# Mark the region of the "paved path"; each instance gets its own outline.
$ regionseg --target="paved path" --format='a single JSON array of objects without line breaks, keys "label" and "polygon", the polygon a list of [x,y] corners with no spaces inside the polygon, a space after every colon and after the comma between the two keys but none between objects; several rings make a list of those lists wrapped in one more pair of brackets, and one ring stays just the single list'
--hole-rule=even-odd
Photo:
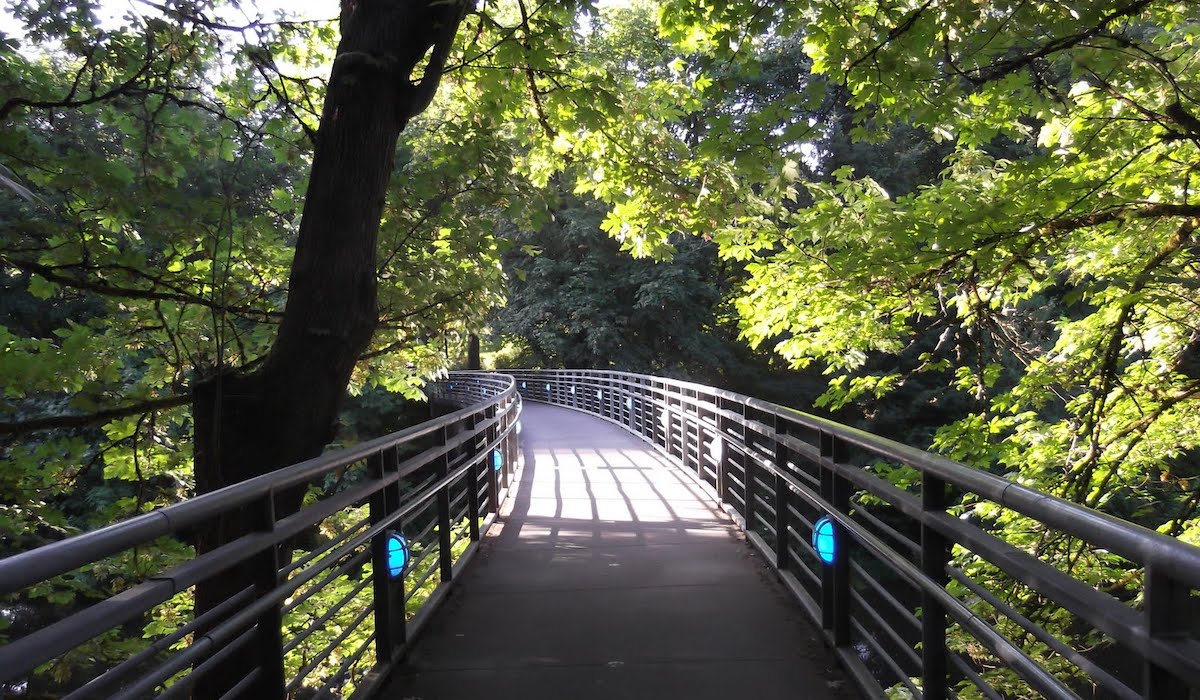
[{"label": "paved path", "polygon": [[433,619],[382,697],[399,700],[611,700],[742,700],[825,699],[848,700],[855,697],[810,623],[770,571],[696,485],[641,441],[609,423],[569,410],[527,402],[521,424],[525,465],[517,492],[452,596]]}]

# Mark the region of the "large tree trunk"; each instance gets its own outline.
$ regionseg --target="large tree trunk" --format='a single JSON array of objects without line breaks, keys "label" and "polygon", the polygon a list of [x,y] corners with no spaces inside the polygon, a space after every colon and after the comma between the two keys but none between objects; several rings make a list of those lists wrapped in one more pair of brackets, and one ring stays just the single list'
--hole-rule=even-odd
[{"label": "large tree trunk", "polygon": [[[461,0],[343,0],[341,20],[342,34],[321,119],[299,235],[291,271],[287,303],[275,344],[264,363],[252,373],[225,372],[196,385],[193,396],[196,490],[202,494],[318,455],[334,435],[337,417],[354,365],[370,342],[377,323],[376,241],[398,137],[410,118],[427,107],[466,7]],[[244,566],[197,587],[196,614],[203,612],[255,581],[255,566]],[[262,513],[241,512],[200,533],[198,549],[205,552],[255,527]],[[258,662],[252,646],[234,658],[243,660],[204,680],[197,696],[218,697]],[[300,507],[301,490],[276,496],[275,515],[281,518]],[[278,697],[278,677],[266,679],[253,697]],[[428,53],[429,59],[420,83],[410,79]]]}]

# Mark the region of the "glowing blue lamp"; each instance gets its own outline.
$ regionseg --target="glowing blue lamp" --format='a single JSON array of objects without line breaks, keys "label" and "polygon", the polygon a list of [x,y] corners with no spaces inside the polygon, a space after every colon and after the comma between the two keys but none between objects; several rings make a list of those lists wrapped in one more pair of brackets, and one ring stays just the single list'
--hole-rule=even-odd
[{"label": "glowing blue lamp", "polygon": [[834,564],[837,557],[837,550],[833,532],[834,526],[833,521],[827,516],[822,516],[814,524],[811,542],[820,560],[825,564],[830,565]]},{"label": "glowing blue lamp", "polygon": [[597,391],[596,395],[598,400],[602,400],[603,398],[603,394],[602,390],[597,390]]},{"label": "glowing blue lamp", "polygon": [[494,471],[500,471],[502,467],[503,462],[503,458],[499,450],[493,450],[492,460],[493,466]]},{"label": "glowing blue lamp", "polygon": [[631,397],[627,397],[625,403],[627,410],[632,410],[632,399]]},{"label": "glowing blue lamp", "polygon": [[522,389],[526,389],[526,382],[524,381],[521,382],[521,387]]},{"label": "glowing blue lamp", "polygon": [[573,395],[577,394],[576,393],[576,386],[573,385],[570,390],[570,393]]},{"label": "glowing blue lamp", "polygon": [[551,387],[552,386],[548,383],[546,383],[545,385],[545,389],[548,393],[550,391]]},{"label": "glowing blue lamp", "polygon": [[410,558],[410,551],[409,546],[402,534],[393,531],[388,533],[387,540],[387,560],[388,574],[391,579],[395,579],[401,576]]}]

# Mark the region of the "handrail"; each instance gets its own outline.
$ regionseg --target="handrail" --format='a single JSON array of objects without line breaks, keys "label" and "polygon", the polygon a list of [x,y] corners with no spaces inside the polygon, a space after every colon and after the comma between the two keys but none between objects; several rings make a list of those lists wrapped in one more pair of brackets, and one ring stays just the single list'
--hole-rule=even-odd
[{"label": "handrail", "polygon": [[[435,607],[462,566],[474,555],[479,537],[502,504],[518,458],[517,422],[522,404],[511,376],[456,372],[450,378],[428,386],[429,394],[463,407],[414,427],[330,453],[97,530],[0,560],[0,595],[10,595],[167,536],[182,537],[220,516],[247,507],[273,514],[274,494],[336,472],[358,471],[340,491],[277,520],[272,514],[259,529],[135,583],[123,591],[0,646],[0,685],[29,677],[33,669],[131,621],[141,619],[170,598],[235,567],[256,567],[268,581],[237,593],[241,605],[221,605],[163,637],[172,641],[154,644],[75,689],[72,698],[140,697],[159,688],[168,696],[190,687],[235,645],[245,645],[236,655],[258,655],[239,686],[252,689],[255,697],[280,698],[320,671],[319,685],[342,694],[351,685],[363,696],[378,684]],[[424,557],[395,580],[386,575],[388,539],[392,531],[415,537],[409,544],[437,557]],[[289,542],[298,534],[324,523],[331,528],[349,515],[349,523],[324,546],[292,565]],[[313,639],[314,623],[341,618],[372,621],[365,641]],[[320,595],[332,582],[365,575],[370,579],[371,595],[340,595],[328,602]],[[337,669],[321,671],[322,659],[356,659]],[[405,585],[416,580],[437,582],[430,590],[405,591]],[[168,648],[191,633],[190,645],[172,653]],[[451,514],[450,504],[465,497],[466,507]],[[402,482],[414,477],[419,487],[403,491]],[[283,676],[288,665],[299,665],[293,678]],[[306,663],[289,664],[290,654]]]},{"label": "handrail", "polygon": [[[886,687],[905,686],[916,698],[949,698],[958,684],[971,684],[986,697],[1009,697],[1010,689],[997,690],[974,660],[947,648],[948,630],[969,635],[1039,697],[1076,698],[1083,682],[1095,683],[1113,697],[1163,699],[1186,698],[1190,689],[1200,689],[1200,640],[1187,612],[1200,585],[1200,548],[968,466],[832,421],[719,388],[654,376],[602,370],[511,370],[524,397],[597,415],[645,439],[690,473],[728,510],[822,629],[856,681],[869,696],[882,696]],[[1005,541],[1000,533],[950,514],[948,488],[1018,512],[1045,527],[1121,556],[1141,571],[1146,581],[1142,609],[1080,581]],[[1067,611],[1136,656],[1136,667],[1116,674],[1060,640],[951,564],[951,546],[963,547],[1020,585]],[[1000,620],[1040,640],[1077,671],[1063,676],[1008,637]],[[912,494],[869,472],[860,465],[881,460],[910,467],[921,473],[921,493]],[[831,519],[839,556],[833,564],[822,564],[810,542],[814,522],[823,514]],[[971,600],[954,594],[951,578],[980,590]],[[883,501],[884,507],[870,510],[861,503],[861,494]],[[870,667],[851,643],[869,648]]]}]

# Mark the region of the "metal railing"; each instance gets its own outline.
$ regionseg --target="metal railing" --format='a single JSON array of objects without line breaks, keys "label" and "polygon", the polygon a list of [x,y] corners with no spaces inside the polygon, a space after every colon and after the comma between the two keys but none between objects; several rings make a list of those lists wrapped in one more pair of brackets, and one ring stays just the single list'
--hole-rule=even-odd
[{"label": "metal railing", "polygon": [[[963,691],[994,699],[1032,692],[1050,698],[1102,697],[1183,700],[1200,695],[1200,642],[1197,638],[1196,589],[1200,589],[1200,548],[912,447],[778,405],[707,386],[645,375],[585,370],[511,371],[524,398],[580,410],[610,421],[647,440],[712,491],[817,623],[860,687],[871,697],[886,693],[941,700]],[[948,512],[968,497],[1023,514],[1049,533],[1058,533],[1128,562],[1130,576],[1144,576],[1142,600],[1121,599],[1071,576],[1006,541],[982,520],[975,522]],[[1074,628],[1093,630],[1110,652],[1077,649],[1048,631],[1020,602],[1008,600],[953,564],[952,546],[968,551],[1055,611],[1072,614]],[[898,487],[865,467],[873,462],[900,465],[919,471],[918,494]],[[819,559],[810,539],[819,517],[829,517],[837,556],[829,565]],[[1007,668],[1026,691],[993,687],[994,668]],[[964,654],[949,648],[948,634],[968,639],[978,653]]]},{"label": "metal railing", "polygon": [[[430,394],[465,408],[396,433],[325,455],[94,531],[0,560],[0,596],[19,594],[33,586],[65,586],[100,561],[131,562],[168,539],[189,555],[167,570],[149,573],[117,593],[0,646],[0,687],[29,678],[36,668],[71,653],[102,635],[138,638],[148,616],[173,601],[186,613],[195,587],[238,566],[261,572],[252,585],[199,616],[183,615],[175,627],[139,644],[143,648],[81,680],[66,698],[180,697],[195,693],[207,674],[238,656],[248,672],[223,692],[225,697],[280,698],[318,692],[366,696],[377,686],[446,593],[447,587],[475,552],[480,532],[488,526],[504,498],[519,453],[516,426],[522,404],[510,376],[457,372],[452,379],[430,386]],[[199,555],[183,544],[199,527],[240,508],[261,514],[258,530]],[[274,517],[274,493],[333,480],[335,485],[291,515]],[[411,552],[403,568],[389,573],[389,541],[396,533]],[[315,545],[292,556],[292,544],[304,533],[317,534]]]}]

